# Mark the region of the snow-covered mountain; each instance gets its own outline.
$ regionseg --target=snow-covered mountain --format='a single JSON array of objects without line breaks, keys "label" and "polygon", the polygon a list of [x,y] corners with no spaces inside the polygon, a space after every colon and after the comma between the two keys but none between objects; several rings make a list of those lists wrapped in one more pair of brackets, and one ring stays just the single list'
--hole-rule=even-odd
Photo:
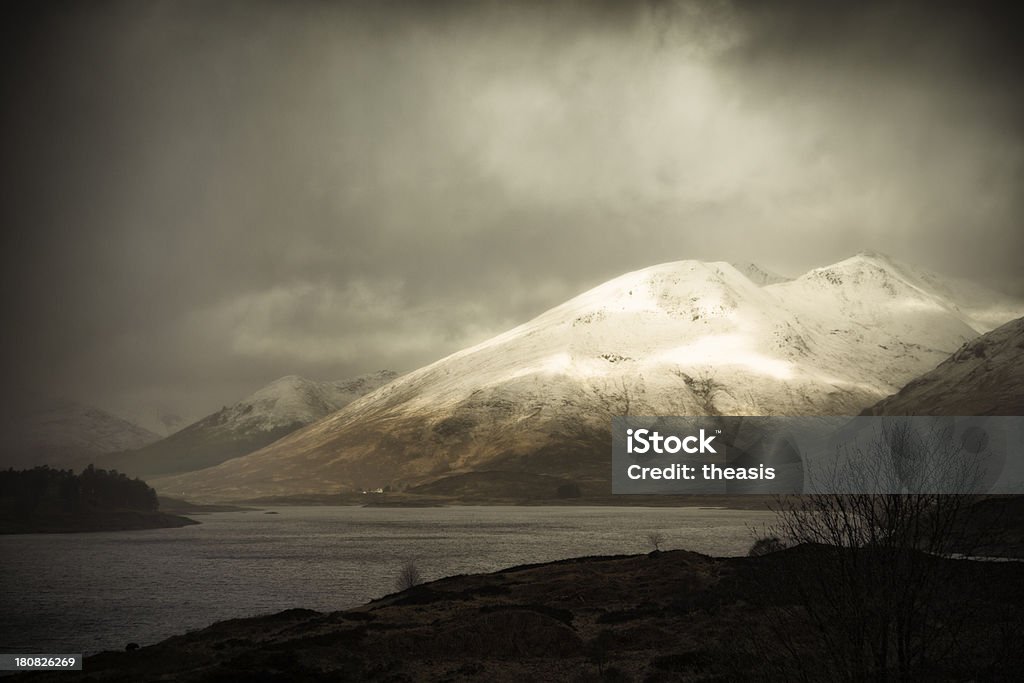
[{"label": "snow-covered mountain", "polygon": [[411,373],[366,396],[342,410],[259,451],[200,472],[155,482],[167,493],[222,499],[408,485],[447,475],[475,471],[526,472],[564,477],[605,487],[610,473],[609,418],[624,414],[753,415],[856,414],[936,364],[987,327],[1001,309],[1024,312],[1024,305],[991,294],[978,298],[978,289],[900,264],[878,254],[864,253],[794,279],[768,283],[755,281],[728,263],[688,261],[668,263],[623,275],[578,296],[516,328]]},{"label": "snow-covered mountain", "polygon": [[397,374],[390,371],[380,371],[346,380],[334,381],[316,381],[292,375],[278,379],[238,402],[222,409],[148,446],[129,453],[121,453],[103,460],[103,464],[142,477],[190,471],[209,467],[256,450],[347,405],[361,396],[395,379]]},{"label": "snow-covered mountain", "polygon": [[259,432],[267,432],[297,424],[309,424],[396,378],[396,372],[384,370],[345,380],[333,381],[316,381],[293,375],[283,377],[269,384],[235,404],[205,418],[202,422],[209,421],[217,426],[219,430],[240,434]]},{"label": "snow-covered mountain", "polygon": [[863,413],[872,415],[1024,415],[1024,317],[1012,321],[967,343],[932,370],[911,381],[897,393],[884,399]]},{"label": "snow-covered mountain", "polygon": [[100,409],[63,398],[44,397],[32,394],[18,397],[16,401],[7,396],[0,421],[0,467],[30,467],[43,464],[58,468],[81,468],[101,454],[142,447],[159,439],[158,435]]},{"label": "snow-covered mountain", "polygon": [[791,280],[789,278],[782,276],[763,268],[757,264],[748,262],[732,262],[733,266],[755,284],[762,285],[774,284]]}]

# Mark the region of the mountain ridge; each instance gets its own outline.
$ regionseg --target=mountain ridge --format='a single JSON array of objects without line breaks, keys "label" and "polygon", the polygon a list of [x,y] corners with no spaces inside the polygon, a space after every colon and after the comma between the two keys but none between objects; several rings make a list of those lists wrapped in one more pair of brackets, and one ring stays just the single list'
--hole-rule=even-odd
[{"label": "mountain ridge", "polygon": [[7,398],[0,422],[0,431],[3,435],[3,442],[0,446],[0,461],[3,467],[32,467],[45,464],[55,468],[84,467],[89,460],[100,455],[130,448],[142,447],[159,439],[159,435],[102,409],[67,398],[45,396],[27,391],[18,402]]},{"label": "mountain ridge", "polygon": [[857,414],[937,363],[984,328],[985,307],[957,294],[959,284],[874,254],[863,253],[792,279],[761,286],[728,262],[675,261],[627,273],[583,293],[506,332],[420,368],[350,404],[346,408],[257,452],[199,473],[155,481],[156,488],[214,499],[408,486],[451,474],[489,469],[573,478],[602,487],[609,474],[607,421],[616,414]]},{"label": "mountain ridge", "polygon": [[343,407],[363,394],[391,381],[398,376],[394,371],[383,370],[344,380],[318,381],[292,375],[281,377],[235,403],[196,421],[161,440],[134,451],[122,453],[103,459],[104,464],[138,476],[164,475],[209,467],[256,450]]},{"label": "mountain ridge", "polygon": [[966,343],[933,369],[919,376],[894,393],[864,411],[864,415],[983,415],[1024,415],[1024,318],[1018,318]]}]

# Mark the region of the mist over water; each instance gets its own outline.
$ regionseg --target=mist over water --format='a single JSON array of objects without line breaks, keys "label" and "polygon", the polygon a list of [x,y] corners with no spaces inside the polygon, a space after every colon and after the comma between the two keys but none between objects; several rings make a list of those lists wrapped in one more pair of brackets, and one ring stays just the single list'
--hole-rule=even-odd
[{"label": "mist over water", "polygon": [[324,611],[352,607],[393,592],[401,563],[413,559],[426,580],[588,555],[630,554],[652,550],[645,536],[656,529],[665,535],[664,549],[684,549],[715,555],[743,555],[752,543],[751,529],[773,519],[769,512],[682,508],[538,507],[458,507],[415,509],[340,507],[277,507],[277,516],[258,511],[201,515],[202,524],[187,528],[87,534],[25,535],[0,537],[0,607],[5,615],[0,630],[0,652],[95,652],[108,649],[122,650],[128,641],[145,645],[223,620],[301,607]]}]

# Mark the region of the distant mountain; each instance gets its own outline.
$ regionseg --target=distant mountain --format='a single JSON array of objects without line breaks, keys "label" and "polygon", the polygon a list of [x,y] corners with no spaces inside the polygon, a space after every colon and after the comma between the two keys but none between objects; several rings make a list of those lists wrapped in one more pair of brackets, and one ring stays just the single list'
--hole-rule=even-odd
[{"label": "distant mountain", "polygon": [[857,414],[937,363],[987,327],[1001,309],[1024,312],[1024,304],[990,293],[981,298],[978,288],[895,262],[879,254],[864,253],[793,279],[763,285],[725,262],[679,261],[629,273],[590,290],[516,328],[411,373],[350,404],[346,408],[259,451],[204,471],[153,482],[159,491],[215,499],[413,486],[468,472],[523,472],[578,481],[582,491],[607,491],[610,472],[610,417],[623,414],[748,415]]},{"label": "distant mountain", "polygon": [[187,417],[172,409],[161,406],[139,406],[125,411],[125,417],[132,422],[162,437],[166,437],[183,428],[195,421],[195,416]]},{"label": "distant mountain", "polygon": [[[1022,311],[1022,301],[993,291],[962,279],[949,277],[894,260],[878,252],[864,251],[855,256],[830,266],[815,269],[796,280],[781,284],[781,288],[799,296],[800,289],[811,297],[805,300],[795,299],[798,307],[813,313],[821,313],[820,305],[831,306],[838,301],[842,316],[850,319],[856,324],[897,324],[886,332],[898,334],[905,329],[916,331],[916,326],[922,322],[941,325],[947,316],[961,321],[980,334],[991,330],[1019,316]],[[813,281],[823,281],[832,286],[821,288],[804,286]]]},{"label": "distant mountain", "polygon": [[882,400],[863,413],[872,415],[1024,415],[1024,318],[1019,318],[966,343],[951,356],[936,367],[908,383],[897,393]]},{"label": "distant mountain", "polygon": [[103,454],[142,447],[159,439],[158,435],[98,408],[63,398],[55,398],[29,394],[15,398],[5,397],[4,408],[0,417],[0,467],[22,468],[45,464],[55,468],[81,468]]},{"label": "distant mountain", "polygon": [[381,371],[346,380],[320,382],[296,376],[287,376],[277,380],[238,402],[222,409],[154,443],[132,452],[117,454],[101,461],[105,467],[114,467],[136,476],[147,477],[203,469],[256,450],[347,405],[361,396],[393,380],[398,375],[390,371]]},{"label": "distant mountain", "polygon": [[748,262],[733,262],[732,265],[754,283],[760,285],[776,284],[782,282],[788,281],[791,279],[777,274],[763,268],[756,264]]}]

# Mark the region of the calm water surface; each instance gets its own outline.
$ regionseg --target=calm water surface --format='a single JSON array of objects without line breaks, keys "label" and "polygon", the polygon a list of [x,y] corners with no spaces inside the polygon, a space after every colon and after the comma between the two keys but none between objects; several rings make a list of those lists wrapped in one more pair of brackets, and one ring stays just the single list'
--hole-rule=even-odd
[{"label": "calm water surface", "polygon": [[663,548],[683,548],[718,556],[744,554],[752,541],[750,528],[771,521],[772,513],[690,508],[528,507],[457,507],[412,509],[344,507],[281,507],[274,516],[258,511],[196,515],[201,525],[177,529],[79,534],[0,536],[0,652],[90,652],[122,648],[129,641],[147,644],[222,620],[302,607],[324,611],[352,607],[394,591],[395,576],[404,561],[413,559],[427,580],[455,574],[487,572],[515,565],[589,555],[648,552],[647,532],[660,531],[667,537]]}]

